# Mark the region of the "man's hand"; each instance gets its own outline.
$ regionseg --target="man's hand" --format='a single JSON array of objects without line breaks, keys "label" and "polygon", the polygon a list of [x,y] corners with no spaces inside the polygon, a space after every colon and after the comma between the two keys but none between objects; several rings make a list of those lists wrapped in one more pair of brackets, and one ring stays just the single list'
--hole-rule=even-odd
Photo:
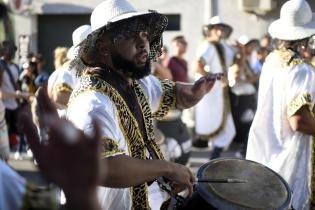
[{"label": "man's hand", "polygon": [[[31,149],[37,162],[39,167],[46,178],[53,182],[63,189],[68,200],[74,200],[69,203],[75,206],[79,202],[80,198],[84,199],[84,195],[88,200],[92,196],[96,196],[96,189],[99,179],[99,162],[98,153],[100,137],[100,133],[99,128],[96,122],[94,122],[95,130],[95,134],[92,136],[87,136],[81,131],[75,128],[73,124],[66,120],[59,117],[54,106],[50,101],[45,90],[41,88],[37,95],[37,99],[40,111],[39,116],[41,127],[47,131],[47,138],[40,140],[36,126],[33,123],[30,116],[26,114],[21,115],[21,120],[23,120],[23,128]],[[82,199],[82,202],[87,201]],[[97,201],[95,205],[97,206]]]},{"label": "man's hand", "polygon": [[193,187],[195,180],[195,178],[192,173],[186,166],[179,164],[171,162],[168,162],[170,166],[171,169],[170,172],[164,177],[171,181],[170,185],[171,185],[173,194],[176,194],[188,188],[189,196],[191,196],[193,192]]},{"label": "man's hand", "polygon": [[211,90],[214,85],[216,80],[220,80],[223,78],[223,74],[220,73],[214,74],[209,73],[208,75],[202,77],[194,83],[194,85],[192,88],[193,93],[195,96],[196,97],[200,99]]},{"label": "man's hand", "polygon": [[224,75],[220,73],[214,74],[210,73],[202,77],[193,84],[176,83],[176,108],[182,109],[189,108],[193,106],[199,102],[205,94],[207,94],[212,88],[217,80],[221,80],[222,79]]}]

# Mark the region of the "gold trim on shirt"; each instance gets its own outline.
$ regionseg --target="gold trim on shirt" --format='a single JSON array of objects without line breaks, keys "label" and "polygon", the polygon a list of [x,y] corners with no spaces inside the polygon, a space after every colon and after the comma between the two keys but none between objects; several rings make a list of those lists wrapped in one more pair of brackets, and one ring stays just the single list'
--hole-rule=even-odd
[{"label": "gold trim on shirt", "polygon": [[58,92],[67,92],[71,93],[73,90],[73,89],[69,84],[65,83],[60,83],[56,85],[55,85],[53,89],[53,90],[55,93]]},{"label": "gold trim on shirt", "polygon": [[160,81],[162,88],[163,91],[159,106],[159,107],[157,111],[153,113],[153,117],[157,119],[161,119],[168,114],[169,111],[175,107],[176,100],[175,89],[175,84],[173,81],[169,80],[160,80]]},{"label": "gold trim on shirt", "polygon": [[109,137],[104,137],[101,141],[101,152],[100,156],[101,158],[112,155],[119,153],[123,153],[126,152],[122,149],[119,149],[119,145],[116,140],[113,139]]},{"label": "gold trim on shirt", "polygon": [[309,93],[305,93],[293,99],[289,104],[287,108],[287,118],[289,118],[293,116],[302,106],[307,105],[309,106],[309,109],[311,109],[312,102],[311,95]]},{"label": "gold trim on shirt", "polygon": [[[142,87],[138,81],[135,81],[133,86],[137,97],[138,102],[142,110],[144,123],[147,136],[147,140],[146,144],[140,130],[138,123],[134,116],[131,112],[127,104],[117,90],[104,80],[96,76],[90,75],[83,75],[80,80],[80,85],[72,94],[69,103],[71,103],[78,95],[87,91],[93,90],[109,97],[109,98],[116,107],[120,129],[123,134],[128,146],[129,155],[135,158],[144,160],[147,158],[146,151],[146,145],[156,154],[157,158],[163,159],[163,156],[155,142],[153,130],[152,111],[149,105],[147,97],[144,92]],[[148,187],[146,183],[140,185],[131,187],[130,190],[132,205],[132,209],[136,210],[139,209],[149,209],[148,200]],[[174,101],[170,99],[165,101],[169,104],[169,100]],[[165,96],[169,94],[165,94]]]}]

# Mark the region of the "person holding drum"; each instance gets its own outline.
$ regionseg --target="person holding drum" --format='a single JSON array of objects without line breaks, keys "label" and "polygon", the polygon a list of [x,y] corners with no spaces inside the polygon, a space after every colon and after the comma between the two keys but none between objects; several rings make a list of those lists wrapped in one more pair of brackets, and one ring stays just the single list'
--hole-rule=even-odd
[{"label": "person holding drum", "polygon": [[302,58],[301,53],[308,48],[308,42],[310,37],[315,34],[315,16],[306,0],[289,0],[281,8],[280,18],[270,25],[268,30],[272,37],[278,40],[277,47],[268,56],[262,70],[260,81],[258,97],[258,108],[251,127],[249,135],[246,159],[252,160],[265,165],[281,175],[288,183],[293,193],[292,202],[293,207],[298,210],[315,209],[315,143],[312,136],[315,136],[315,120],[314,115],[315,91],[315,69]]},{"label": "person holding drum", "polygon": [[188,108],[196,104],[204,95],[210,91],[217,79],[221,79],[222,75],[218,74],[209,74],[201,78],[193,84],[183,83],[176,83],[166,80],[159,80],[150,73],[151,60],[155,60],[161,54],[162,40],[162,34],[167,25],[167,18],[163,15],[151,10],[138,13],[127,0],[105,0],[94,9],[91,16],[92,33],[81,44],[79,52],[79,58],[72,63],[79,65],[74,66],[79,76],[79,81],[70,98],[67,113],[68,119],[74,123],[76,127],[87,133],[93,133],[92,126],[92,119],[96,118],[100,123],[102,139],[102,150],[100,151],[101,163],[107,166],[107,170],[100,172],[100,178],[99,199],[103,209],[159,209],[164,199],[159,188],[158,183],[168,182],[172,188],[174,194],[187,189],[192,193],[195,178],[187,167],[176,163],[165,161],[154,139],[152,119],[163,117],[173,107],[181,109]]}]

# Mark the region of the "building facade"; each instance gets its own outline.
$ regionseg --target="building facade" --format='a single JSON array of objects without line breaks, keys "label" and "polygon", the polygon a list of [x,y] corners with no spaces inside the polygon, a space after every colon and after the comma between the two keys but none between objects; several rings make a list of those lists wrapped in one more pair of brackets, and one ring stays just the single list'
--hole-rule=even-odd
[{"label": "building facade", "polygon": [[[189,63],[190,69],[192,69],[196,48],[202,40],[202,25],[206,23],[211,16],[218,15],[222,16],[224,21],[233,26],[234,30],[229,41],[231,42],[241,35],[246,34],[252,38],[259,38],[266,33],[269,23],[279,17],[279,11],[281,6],[286,0],[149,0],[130,0],[135,7],[140,10],[151,9],[161,12],[169,17],[169,27],[164,36],[164,44],[170,49],[170,40],[177,35],[184,35],[188,42],[188,49],[185,56]],[[57,46],[65,46],[70,47],[72,44],[71,35],[73,30],[77,27],[83,24],[89,24],[89,17],[92,11],[102,0],[2,0],[16,3],[20,3],[20,7],[15,9],[14,22],[14,28],[16,40],[19,47],[19,56],[22,58],[27,51],[39,52],[43,54],[47,61],[47,71],[53,71],[52,59],[53,51]],[[315,10],[315,1],[308,0],[313,10]],[[172,54],[171,48],[169,53]],[[273,4],[270,7],[269,3]]]}]

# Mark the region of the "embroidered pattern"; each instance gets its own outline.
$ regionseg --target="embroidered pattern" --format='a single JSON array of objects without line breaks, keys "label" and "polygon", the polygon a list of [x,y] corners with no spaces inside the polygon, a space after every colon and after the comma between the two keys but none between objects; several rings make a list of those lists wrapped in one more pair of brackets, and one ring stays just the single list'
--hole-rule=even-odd
[{"label": "embroidered pattern", "polygon": [[299,64],[307,63],[307,61],[305,60],[294,52],[294,51],[287,49],[277,49],[279,50],[275,50],[266,58],[267,62],[272,64],[272,66],[282,68],[292,67]]},{"label": "embroidered pattern", "polygon": [[[130,156],[139,159],[146,159],[146,148],[144,140],[138,125],[137,121],[129,109],[126,103],[117,90],[105,81],[97,77],[89,75],[86,75],[82,77],[81,76],[80,85],[72,94],[69,103],[70,103],[80,94],[87,91],[92,90],[99,92],[109,97],[112,102],[115,106],[117,110],[120,128],[128,145],[128,148]],[[163,156],[155,142],[154,138],[152,118],[152,112],[149,105],[148,100],[141,86],[138,82],[134,82],[134,89],[139,103],[143,113],[144,122],[148,141],[147,146],[151,148],[158,158],[163,159]],[[132,209],[149,209],[148,200],[147,184],[145,183],[130,188],[130,192],[132,201]],[[108,147],[113,148],[113,152],[118,147],[116,142],[112,140],[104,145],[104,149]],[[173,102],[175,100],[168,99],[166,103],[170,100]]]},{"label": "embroidered pattern", "polygon": [[173,108],[175,107],[176,100],[175,89],[175,84],[173,81],[167,80],[161,80],[160,79],[163,91],[163,92],[158,110],[157,111],[153,113],[153,117],[157,119],[161,119],[165,116],[166,116],[169,111]]},{"label": "embroidered pattern", "polygon": [[[149,105],[148,100],[145,94],[143,89],[139,83],[140,82],[135,81],[134,84],[135,93],[136,93],[138,101],[141,106],[145,126],[148,140],[150,148],[154,149],[153,150],[156,154],[159,159],[164,159],[163,155],[160,150],[157,144],[156,143],[154,133],[153,125],[153,121],[152,112]],[[167,106],[166,105],[162,107],[166,107],[164,108],[167,109]]]},{"label": "embroidered pattern", "polygon": [[73,89],[69,84],[65,83],[59,83],[61,84],[57,84],[54,88],[54,92],[70,92],[70,94],[73,90]]},{"label": "embroidered pattern", "polygon": [[297,97],[290,102],[287,108],[287,117],[289,118],[293,116],[302,106],[307,105],[308,105],[311,110],[311,107],[310,107],[312,103],[311,95],[309,93],[305,93],[298,97]]},{"label": "embroidered pattern", "polygon": [[101,157],[105,157],[111,155],[119,153],[124,153],[124,151],[123,149],[119,149],[119,145],[118,144],[114,139],[107,137],[106,137],[101,140]]}]

